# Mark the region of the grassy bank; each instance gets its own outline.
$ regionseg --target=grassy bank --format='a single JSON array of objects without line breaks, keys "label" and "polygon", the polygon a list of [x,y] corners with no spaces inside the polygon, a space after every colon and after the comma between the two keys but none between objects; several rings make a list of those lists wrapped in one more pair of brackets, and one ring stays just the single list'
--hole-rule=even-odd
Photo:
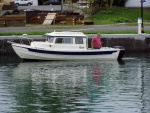
[{"label": "grassy bank", "polygon": [[[128,30],[114,31],[116,30],[112,31],[114,30],[100,31],[98,30],[94,31],[86,30],[88,31],[83,31],[83,33],[88,34],[95,34],[99,33],[104,34],[137,34],[137,30]],[[17,35],[18,36],[23,34],[32,35],[43,35],[48,32],[42,32],[38,31],[36,32],[14,32],[0,33],[0,36],[8,36]],[[150,30],[145,30],[146,35],[147,34],[150,34]]]},{"label": "grassy bank", "polygon": [[[104,11],[101,11],[96,14],[90,18],[87,18],[94,21],[94,23],[99,25],[104,24],[109,24],[124,23],[134,24],[137,23],[137,19],[141,16],[141,9],[139,8],[121,8],[123,7],[119,8],[113,7],[114,8],[110,8]],[[146,23],[150,22],[150,9],[146,8],[147,9],[143,9],[143,16],[144,14],[143,19],[144,23]]]}]

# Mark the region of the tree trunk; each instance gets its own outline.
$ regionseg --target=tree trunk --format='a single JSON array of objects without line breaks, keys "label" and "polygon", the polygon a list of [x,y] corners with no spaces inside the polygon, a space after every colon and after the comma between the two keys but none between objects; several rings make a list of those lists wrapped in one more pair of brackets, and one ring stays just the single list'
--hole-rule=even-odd
[{"label": "tree trunk", "polygon": [[110,0],[110,7],[114,5],[113,4],[114,0]]}]

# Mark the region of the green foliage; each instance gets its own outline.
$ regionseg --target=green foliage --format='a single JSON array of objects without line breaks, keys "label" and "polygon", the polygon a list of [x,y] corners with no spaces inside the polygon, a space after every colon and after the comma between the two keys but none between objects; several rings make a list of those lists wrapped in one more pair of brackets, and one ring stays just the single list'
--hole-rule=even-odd
[{"label": "green foliage", "polygon": [[[85,34],[95,34],[99,32],[102,34],[137,34],[137,30],[108,30],[104,31],[100,30],[101,31],[98,30],[96,31],[84,31]],[[150,31],[146,31],[146,33],[150,33]]]},{"label": "green foliage", "polygon": [[19,36],[23,34],[32,35],[41,35],[45,34],[45,32],[41,32],[37,31],[38,32],[6,32],[8,33],[4,32],[0,32],[0,36]]},{"label": "green foliage", "polygon": [[128,10],[130,8],[124,7],[121,8],[124,10]]},{"label": "green foliage", "polygon": [[112,6],[110,5],[115,6],[125,6],[125,4],[127,0],[93,0],[93,5],[99,4],[99,6]]},{"label": "green foliage", "polygon": [[128,1],[126,0],[114,0],[113,5],[113,6],[117,6],[124,7],[126,2]]},{"label": "green foliage", "polygon": [[[89,19],[93,21],[94,21],[94,23],[99,25],[104,24],[109,24],[124,23],[136,23],[137,25],[137,20],[141,15],[141,9],[139,8],[131,8],[117,7],[113,7],[111,8],[106,9],[108,10],[101,11],[97,13],[90,18],[87,19]],[[144,17],[144,22],[150,22],[150,9],[144,9],[143,11],[144,15],[143,13]]]},{"label": "green foliage", "polygon": [[127,23],[132,22],[128,19],[123,17],[118,17],[116,18],[115,18],[110,19],[116,23]]},{"label": "green foliage", "polygon": [[106,11],[102,11],[99,13],[106,14],[112,14],[114,12],[111,10],[104,10]]},{"label": "green foliage", "polygon": [[[83,31],[83,33],[88,34],[97,34],[99,32],[102,34],[137,34],[137,30],[108,30],[104,31],[100,30],[101,31],[97,30],[88,30],[90,31],[86,30],[88,31]],[[4,32],[5,33],[0,33],[0,36],[10,36],[14,35],[17,36],[21,36],[22,34],[35,35],[42,35],[46,33],[47,32],[42,32],[36,31],[38,32],[21,32],[23,33],[15,32],[17,33],[9,32],[11,33],[7,32],[6,33]],[[145,30],[146,33],[150,34],[150,30]]]}]

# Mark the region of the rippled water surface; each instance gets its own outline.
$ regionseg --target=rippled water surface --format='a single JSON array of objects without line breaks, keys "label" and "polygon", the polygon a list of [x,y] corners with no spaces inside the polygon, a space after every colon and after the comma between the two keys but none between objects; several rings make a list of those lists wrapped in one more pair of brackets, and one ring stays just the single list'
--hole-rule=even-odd
[{"label": "rippled water surface", "polygon": [[135,54],[127,54],[122,61],[59,61],[37,62],[24,62],[20,61],[17,57],[0,57],[0,112],[3,113],[150,113],[150,54],[146,53],[140,54],[139,52]]}]

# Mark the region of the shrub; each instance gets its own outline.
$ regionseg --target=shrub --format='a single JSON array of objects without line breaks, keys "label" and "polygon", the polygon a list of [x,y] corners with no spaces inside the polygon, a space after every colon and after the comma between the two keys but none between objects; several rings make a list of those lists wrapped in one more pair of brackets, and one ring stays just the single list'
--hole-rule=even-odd
[{"label": "shrub", "polygon": [[117,23],[130,23],[131,21],[129,19],[121,17],[117,17],[119,18],[113,18],[112,20]]},{"label": "shrub", "polygon": [[113,11],[112,10],[108,10],[108,12],[106,9],[105,11],[101,11],[102,14],[113,14]]},{"label": "shrub", "polygon": [[120,6],[124,7],[126,2],[128,1],[126,0],[114,0],[113,5],[114,6]]}]

